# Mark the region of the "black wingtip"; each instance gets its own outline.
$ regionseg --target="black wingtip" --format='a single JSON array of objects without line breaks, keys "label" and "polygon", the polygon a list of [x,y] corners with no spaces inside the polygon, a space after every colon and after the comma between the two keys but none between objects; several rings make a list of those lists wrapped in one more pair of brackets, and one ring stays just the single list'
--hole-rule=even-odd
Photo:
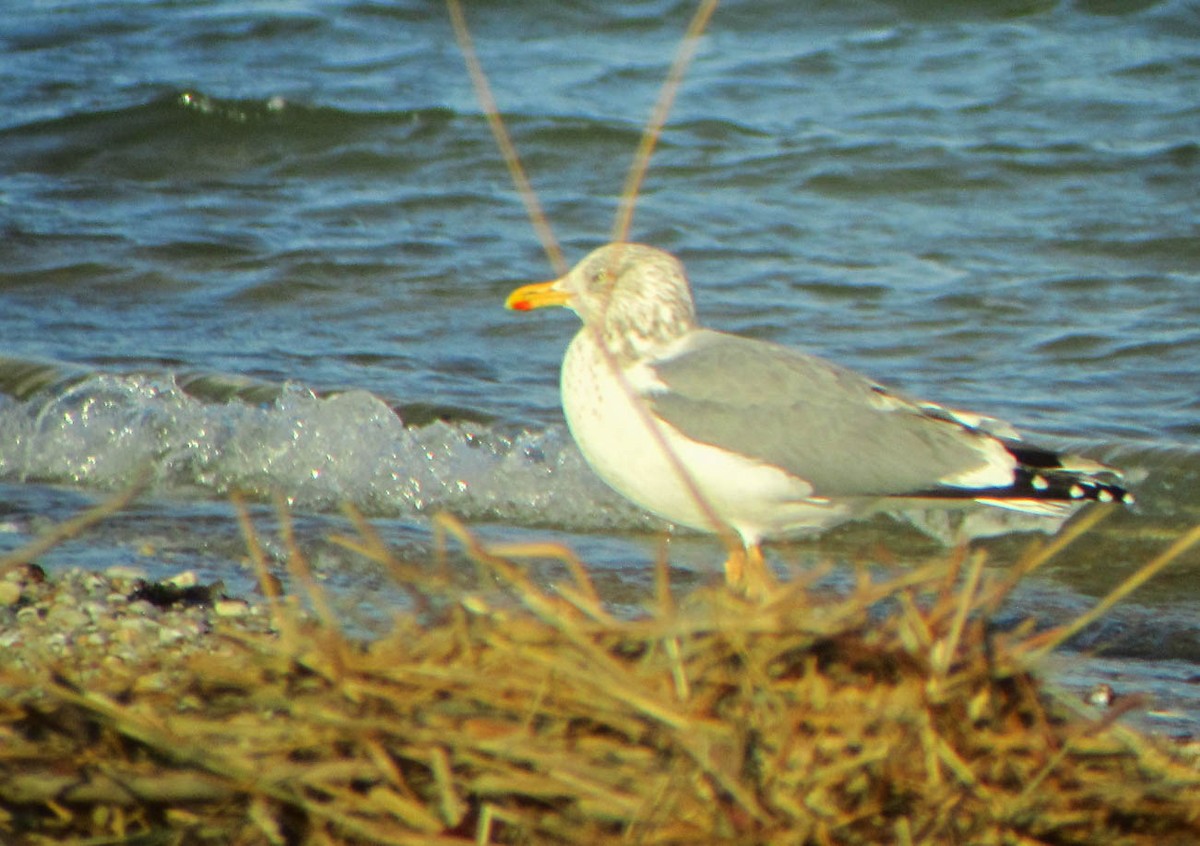
[{"label": "black wingtip", "polygon": [[1074,502],[1113,502],[1132,506],[1134,500],[1133,494],[1119,484],[1068,470],[1038,469],[1031,467],[1018,467],[1013,485],[1007,490],[1014,490],[1013,497]]},{"label": "black wingtip", "polygon": [[1014,470],[1012,484],[985,488],[941,487],[915,495],[929,498],[985,500],[995,504],[1024,502],[1029,503],[1078,503],[1095,502],[1134,505],[1134,495],[1119,482],[1121,475],[1118,471],[1092,461],[1065,458],[1049,450],[1005,443],[1006,448],[1019,463]]}]

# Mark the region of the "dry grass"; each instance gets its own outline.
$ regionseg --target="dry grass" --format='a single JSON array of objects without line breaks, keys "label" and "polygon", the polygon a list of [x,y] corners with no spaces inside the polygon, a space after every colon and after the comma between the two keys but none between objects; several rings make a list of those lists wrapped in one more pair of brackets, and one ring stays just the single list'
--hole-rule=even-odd
[{"label": "dry grass", "polygon": [[[1047,646],[1048,636],[989,632],[987,616],[1011,585],[986,585],[978,558],[960,555],[876,582],[864,576],[850,596],[818,597],[802,583],[791,583],[764,604],[751,605],[722,589],[699,592],[676,605],[661,579],[656,606],[634,621],[612,619],[599,604],[582,568],[557,548],[484,550],[451,520],[440,525],[466,542],[474,560],[505,591],[453,596],[436,577],[408,572],[364,527],[350,544],[394,569],[425,605],[424,618],[400,616],[389,636],[366,645],[345,638],[319,601],[317,620],[301,618],[288,597],[273,597],[277,636],[249,635],[228,624],[223,652],[172,670],[173,687],[144,689],[138,667],[85,688],[52,666],[37,678],[0,677],[3,687],[24,683],[26,693],[0,706],[0,840],[25,843],[316,844],[584,843],[623,840],[640,843],[1190,843],[1200,840],[1200,773],[1163,742],[1140,738],[1107,718],[1097,721],[1050,700],[1026,665]],[[552,589],[534,584],[518,561],[524,553],[564,557],[575,582]],[[293,549],[293,577],[313,591],[301,554]],[[1021,567],[1028,570],[1046,557],[1035,553]]]}]

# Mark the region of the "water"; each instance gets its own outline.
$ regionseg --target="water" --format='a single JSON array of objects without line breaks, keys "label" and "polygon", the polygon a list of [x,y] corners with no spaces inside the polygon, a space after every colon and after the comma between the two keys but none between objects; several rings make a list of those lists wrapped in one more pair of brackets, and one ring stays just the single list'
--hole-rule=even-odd
[{"label": "water", "polygon": [[[346,528],[339,506],[354,503],[407,558],[430,559],[430,514],[448,508],[490,540],[562,539],[586,558],[615,604],[636,603],[663,538],[662,526],[608,493],[584,465],[561,424],[556,368],[575,323],[570,314],[511,315],[500,304],[512,286],[552,274],[483,120],[443,9],[427,2],[43,2],[0,20],[0,551],[148,472],[152,486],[131,512],[47,556],[48,567],[134,565],[155,573],[187,568],[250,589],[229,492],[249,491],[257,520],[275,546],[272,495],[285,497],[321,576],[378,618],[396,601],[384,577],[326,538]],[[1053,622],[1079,612],[1200,518],[1200,237],[1200,37],[1200,20],[1187,2],[729,2],[718,11],[675,105],[641,197],[632,235],[684,258],[708,325],[811,349],[917,394],[1008,419],[1049,445],[1083,448],[1135,475],[1139,509],[1115,516],[1022,590],[1013,611]],[[625,171],[691,8],[686,2],[469,4],[468,20],[506,121],[570,261],[607,239]],[[1200,557],[1191,553],[1079,644],[1123,663],[1124,685],[1153,687],[1194,725],[1200,706],[1187,672],[1155,676],[1155,660],[1200,664]],[[874,557],[883,545],[902,563],[938,548],[905,523],[877,521],[774,549],[775,561],[790,567]],[[680,586],[711,578],[721,556],[712,541],[680,533],[668,545]],[[1008,535],[987,544],[997,570],[1022,551],[1029,537]]]}]

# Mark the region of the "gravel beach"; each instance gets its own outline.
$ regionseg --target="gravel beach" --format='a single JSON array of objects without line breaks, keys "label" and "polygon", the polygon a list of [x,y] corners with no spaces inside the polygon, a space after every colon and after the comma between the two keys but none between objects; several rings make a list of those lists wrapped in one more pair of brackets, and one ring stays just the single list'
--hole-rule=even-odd
[{"label": "gravel beach", "polygon": [[19,565],[0,575],[0,694],[8,697],[16,691],[5,691],[4,676],[29,674],[35,678],[48,670],[67,677],[84,686],[110,675],[142,674],[137,685],[148,688],[165,681],[153,672],[165,650],[172,652],[171,666],[196,653],[217,653],[223,648],[223,638],[213,636],[215,624],[260,634],[271,630],[266,606],[224,596],[222,583],[200,585],[189,570],[163,582],[149,582],[136,570],[118,567],[102,573],[73,569],[49,576],[37,565]]}]

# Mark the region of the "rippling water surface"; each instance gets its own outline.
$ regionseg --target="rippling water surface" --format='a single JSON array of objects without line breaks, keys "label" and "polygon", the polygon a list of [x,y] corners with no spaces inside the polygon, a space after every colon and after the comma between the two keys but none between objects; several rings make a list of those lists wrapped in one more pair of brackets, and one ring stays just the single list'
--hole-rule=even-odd
[{"label": "rippling water surface", "polygon": [[[486,537],[563,539],[579,550],[617,601],[635,601],[663,527],[621,502],[592,478],[563,428],[557,397],[557,362],[576,327],[569,313],[514,316],[501,308],[511,287],[551,272],[479,110],[443,9],[422,2],[43,2],[0,21],[0,549],[73,512],[151,467],[152,488],[132,512],[52,554],[48,565],[188,567],[209,576],[244,582],[243,548],[225,498],[232,489],[284,495],[317,553],[315,565],[345,592],[382,583],[321,539],[342,526],[338,506],[350,501],[374,518],[388,539],[417,560],[429,556],[428,515],[439,508],[467,517]],[[678,98],[638,205],[633,236],[682,256],[708,325],[805,347],[920,395],[1001,416],[1053,445],[1084,448],[1133,472],[1140,506],[1114,517],[1027,587],[1014,611],[1054,621],[1088,606],[1200,516],[1200,20],[1189,2],[727,2],[717,13]],[[491,85],[569,261],[607,239],[625,170],[692,7],[676,2],[475,4],[467,12]],[[1125,663],[1096,665],[1088,678],[1130,676],[1147,686],[1167,669],[1200,662],[1200,559],[1194,553],[1128,603],[1082,644]],[[904,558],[931,554],[932,545],[909,525],[879,521],[777,548],[776,561],[803,568],[816,560],[855,561],[883,543]],[[720,559],[715,543],[681,534],[670,544],[680,583],[708,578]],[[1194,720],[1198,710],[1181,670],[1163,698]],[[1024,548],[1027,536],[990,543],[998,568]]]}]

